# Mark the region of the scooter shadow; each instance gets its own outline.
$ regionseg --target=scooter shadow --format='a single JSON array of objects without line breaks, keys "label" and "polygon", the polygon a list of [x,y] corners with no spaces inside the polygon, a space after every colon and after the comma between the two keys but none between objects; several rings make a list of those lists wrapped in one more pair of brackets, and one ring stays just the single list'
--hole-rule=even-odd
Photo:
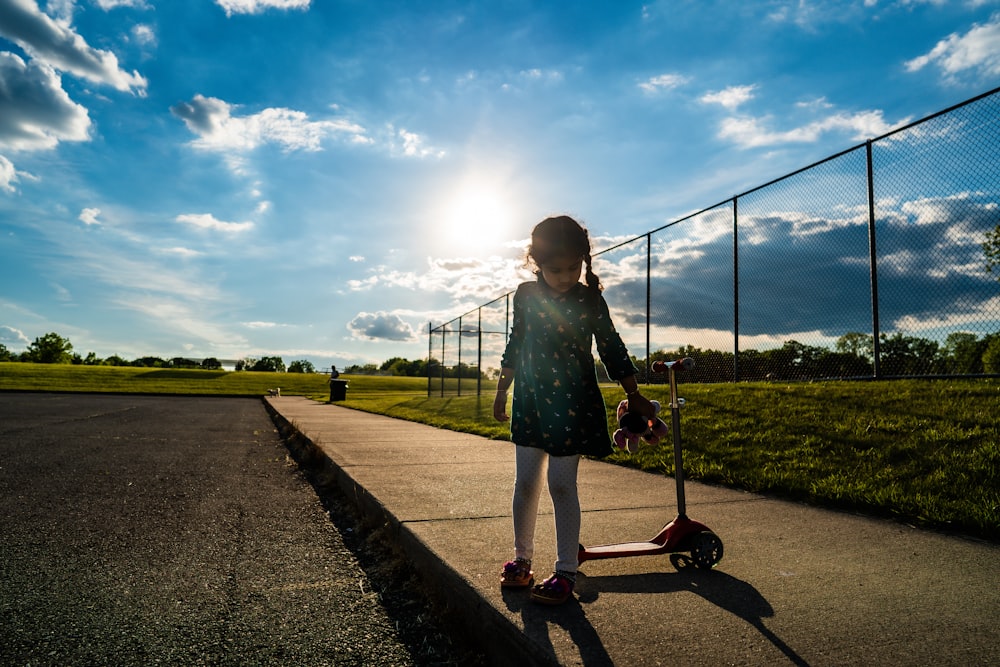
[{"label": "scooter shadow", "polygon": [[764,624],[763,619],[773,617],[775,612],[766,598],[750,584],[719,570],[706,571],[688,567],[672,573],[654,573],[592,577],[578,576],[577,593],[580,604],[594,603],[602,593],[629,593],[644,594],[690,592],[742,619],[757,630],[795,665],[808,666],[807,662]]}]

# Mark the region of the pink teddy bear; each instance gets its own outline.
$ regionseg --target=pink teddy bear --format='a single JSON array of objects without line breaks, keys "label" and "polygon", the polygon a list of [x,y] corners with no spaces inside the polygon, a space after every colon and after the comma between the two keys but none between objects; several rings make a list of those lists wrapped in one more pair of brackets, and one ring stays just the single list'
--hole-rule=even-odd
[{"label": "pink teddy bear", "polygon": [[[658,417],[647,420],[638,414],[628,412],[628,405],[627,400],[623,400],[618,404],[617,413],[619,428],[613,433],[613,441],[618,448],[633,453],[637,451],[640,438],[653,445],[658,444],[661,438],[669,432],[669,427]],[[655,412],[659,413],[661,406],[657,400],[651,400]]]}]

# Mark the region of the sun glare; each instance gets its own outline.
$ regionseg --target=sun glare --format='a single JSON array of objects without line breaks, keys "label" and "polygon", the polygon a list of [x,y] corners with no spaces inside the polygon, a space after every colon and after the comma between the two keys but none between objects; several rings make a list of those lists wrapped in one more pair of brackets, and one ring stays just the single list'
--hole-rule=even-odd
[{"label": "sun glare", "polygon": [[446,238],[439,239],[458,253],[479,256],[502,253],[504,244],[516,237],[514,208],[511,204],[509,197],[496,188],[480,183],[465,184],[444,201],[438,228]]}]

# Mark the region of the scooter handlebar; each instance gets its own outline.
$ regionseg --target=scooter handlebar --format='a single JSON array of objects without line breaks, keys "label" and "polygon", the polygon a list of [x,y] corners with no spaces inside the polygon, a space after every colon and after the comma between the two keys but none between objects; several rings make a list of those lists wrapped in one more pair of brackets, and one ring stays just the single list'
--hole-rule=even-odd
[{"label": "scooter handlebar", "polygon": [[689,357],[685,357],[680,359],[672,361],[654,361],[651,367],[652,371],[657,373],[664,372],[672,369],[676,371],[691,371],[695,366],[695,362],[693,358]]}]

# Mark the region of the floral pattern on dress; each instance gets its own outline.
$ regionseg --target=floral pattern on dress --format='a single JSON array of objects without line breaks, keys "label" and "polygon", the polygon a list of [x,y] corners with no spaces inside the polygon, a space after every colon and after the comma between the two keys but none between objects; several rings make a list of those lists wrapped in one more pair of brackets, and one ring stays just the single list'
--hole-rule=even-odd
[{"label": "floral pattern on dress", "polygon": [[596,340],[598,353],[613,380],[620,380],[637,372],[619,335],[615,329],[603,295],[579,283],[564,294],[554,292],[540,277],[538,281],[520,284],[514,296],[511,335],[502,359],[502,366],[514,369],[514,392],[511,423],[511,439],[516,445],[538,447],[555,456],[582,454],[603,458],[612,451],[605,406],[598,382],[592,348]]}]

